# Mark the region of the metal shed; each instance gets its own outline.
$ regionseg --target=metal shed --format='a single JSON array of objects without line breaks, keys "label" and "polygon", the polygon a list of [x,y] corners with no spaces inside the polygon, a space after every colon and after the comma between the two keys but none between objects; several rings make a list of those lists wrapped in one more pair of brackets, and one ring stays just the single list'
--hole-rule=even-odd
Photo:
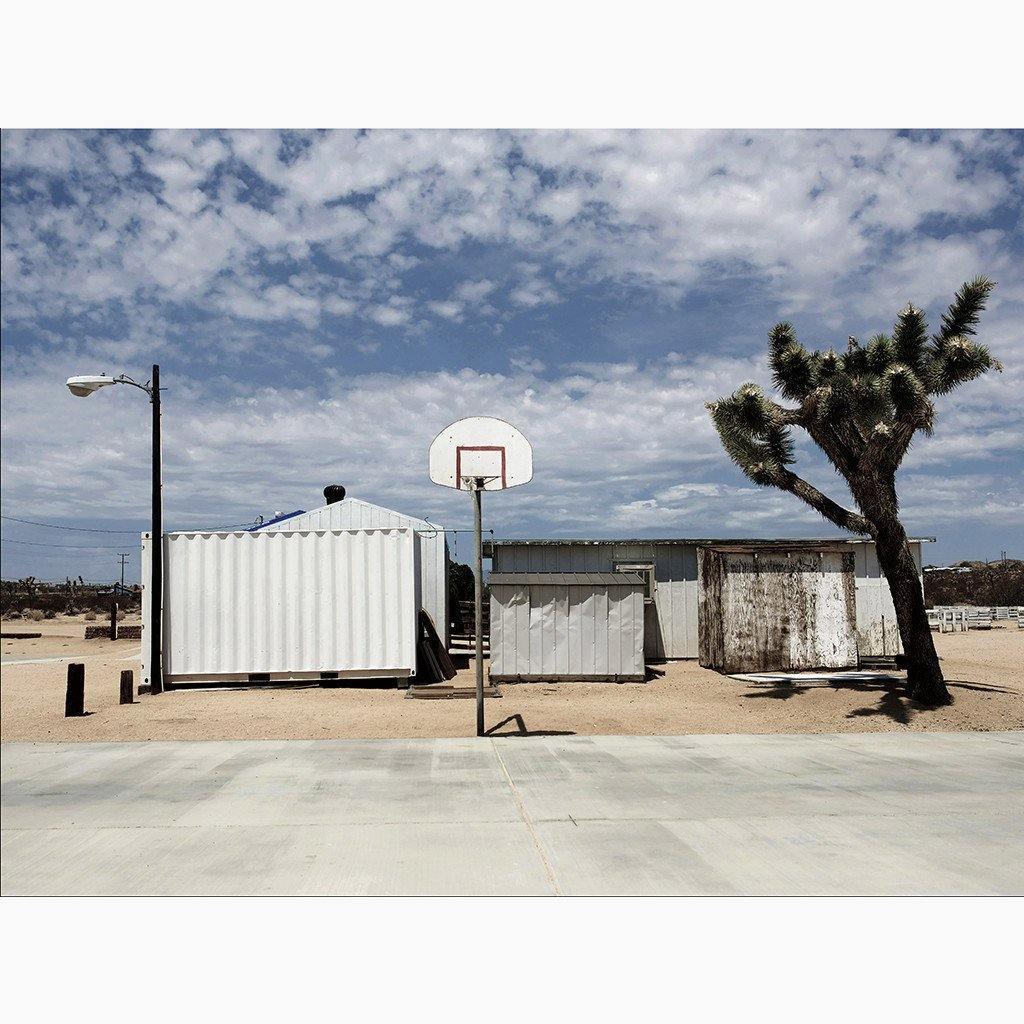
[{"label": "metal shed", "polygon": [[[165,682],[273,680],[391,677],[405,679],[415,674],[418,631],[418,550],[412,528],[345,531],[185,532],[164,535],[163,670]],[[149,647],[144,628],[142,673],[149,680]],[[144,569],[149,564],[151,535],[143,533],[142,560]]]},{"label": "metal shed", "polygon": [[444,529],[427,521],[358,499],[346,497],[340,500],[311,511],[296,512],[255,529],[259,532],[309,530],[342,530],[405,527],[414,530],[419,551],[419,591],[423,609],[429,613],[443,642],[447,645],[449,636],[448,585],[449,558]]},{"label": "metal shed", "polygon": [[642,681],[645,677],[644,642],[644,581],[640,574],[617,572],[527,573],[492,573],[488,581],[491,595],[490,677],[493,682],[539,681],[543,680]]},{"label": "metal shed", "polygon": [[[857,646],[860,657],[901,653],[899,635],[888,585],[879,568],[873,541],[842,536],[822,539],[778,540],[724,538],[496,540],[488,546],[493,572],[606,572],[620,570],[639,571],[649,582],[649,598],[646,608],[645,651],[648,660],[699,658],[699,607],[698,550],[705,547],[743,545],[752,550],[848,550],[854,553]],[[934,538],[913,538],[910,546],[921,576],[921,545]]]}]

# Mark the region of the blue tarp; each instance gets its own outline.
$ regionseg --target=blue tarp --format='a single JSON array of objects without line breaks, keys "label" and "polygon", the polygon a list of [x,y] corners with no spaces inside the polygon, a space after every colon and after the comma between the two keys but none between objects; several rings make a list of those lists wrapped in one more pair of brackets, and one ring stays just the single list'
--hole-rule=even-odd
[{"label": "blue tarp", "polygon": [[256,532],[270,525],[276,524],[299,515],[304,514],[305,510],[298,509],[292,512],[280,515],[270,520],[250,528],[247,532]]}]

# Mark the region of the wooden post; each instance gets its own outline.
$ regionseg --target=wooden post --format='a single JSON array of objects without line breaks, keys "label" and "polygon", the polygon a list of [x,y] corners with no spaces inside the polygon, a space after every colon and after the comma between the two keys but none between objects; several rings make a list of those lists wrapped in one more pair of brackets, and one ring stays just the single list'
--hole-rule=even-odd
[{"label": "wooden post", "polygon": [[112,599],[110,611],[110,640],[117,640],[117,622],[118,604],[116,600]]},{"label": "wooden post", "polygon": [[83,663],[69,663],[67,671],[67,681],[65,711],[65,717],[75,717],[84,715],[85,667]]},{"label": "wooden post", "polygon": [[123,670],[120,675],[120,705],[131,704],[134,702],[134,676],[132,670]]}]

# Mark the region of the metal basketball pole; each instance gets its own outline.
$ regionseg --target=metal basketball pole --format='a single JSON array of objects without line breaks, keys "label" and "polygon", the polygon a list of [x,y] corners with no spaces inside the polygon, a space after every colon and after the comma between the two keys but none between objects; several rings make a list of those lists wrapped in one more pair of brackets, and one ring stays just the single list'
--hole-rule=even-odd
[{"label": "metal basketball pole", "polygon": [[482,542],[482,515],[481,498],[483,487],[483,479],[475,479],[472,488],[474,507],[475,556],[476,567],[475,578],[475,663],[476,685],[477,723],[476,735],[481,738],[485,734],[484,707],[483,657],[482,636],[483,629]]}]

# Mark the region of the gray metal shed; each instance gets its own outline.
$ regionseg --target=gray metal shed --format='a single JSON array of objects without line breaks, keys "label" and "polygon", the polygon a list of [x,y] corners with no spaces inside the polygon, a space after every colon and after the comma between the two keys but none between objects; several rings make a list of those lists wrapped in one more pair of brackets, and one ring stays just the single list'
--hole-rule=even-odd
[{"label": "gray metal shed", "polygon": [[645,677],[644,642],[644,579],[640,574],[624,572],[596,572],[528,573],[492,573],[488,581],[491,595],[490,678],[495,682],[558,680],[615,681],[643,681]]},{"label": "gray metal shed", "polygon": [[[698,550],[707,547],[743,547],[748,550],[785,552],[802,550],[821,551],[843,548],[854,552],[857,648],[860,657],[901,653],[898,630],[888,585],[878,566],[874,543],[866,538],[836,537],[815,539],[651,538],[617,539],[546,539],[496,540],[486,546],[485,554],[491,555],[494,572],[545,572],[630,570],[637,565],[648,583],[645,642],[648,660],[699,658],[699,597]],[[911,551],[921,574],[921,545],[935,538],[911,538]]]}]

